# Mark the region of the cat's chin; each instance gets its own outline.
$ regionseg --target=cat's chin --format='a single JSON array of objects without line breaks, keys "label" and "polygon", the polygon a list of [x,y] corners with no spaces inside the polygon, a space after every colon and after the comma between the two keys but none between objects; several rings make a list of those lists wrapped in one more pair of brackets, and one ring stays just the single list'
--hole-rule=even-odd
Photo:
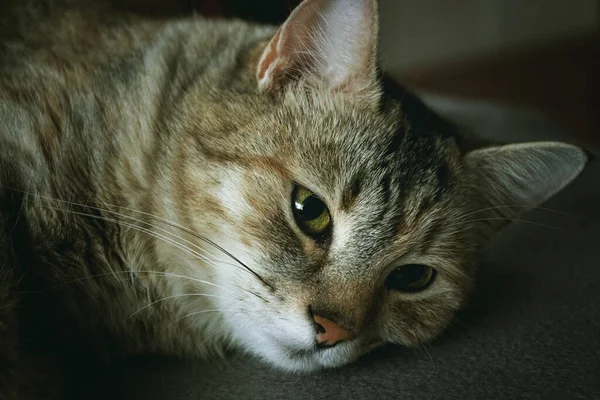
[{"label": "cat's chin", "polygon": [[325,349],[311,348],[294,348],[281,344],[277,344],[268,349],[263,348],[255,352],[259,357],[273,366],[279,369],[290,372],[311,372],[325,369],[338,368],[353,362],[361,355],[352,344],[341,344],[332,348]]},{"label": "cat's chin", "polygon": [[[308,372],[341,367],[357,360],[365,352],[364,340],[357,339],[341,342],[331,348],[317,348],[315,341],[313,326],[307,323],[304,317],[294,321],[292,315],[285,322],[293,321],[293,325],[279,321],[268,321],[267,325],[270,329],[263,329],[261,324],[245,325],[239,316],[235,319],[228,320],[232,326],[231,335],[234,346],[238,349],[259,359],[277,369],[289,372]],[[245,329],[240,329],[239,326],[245,326]]]}]

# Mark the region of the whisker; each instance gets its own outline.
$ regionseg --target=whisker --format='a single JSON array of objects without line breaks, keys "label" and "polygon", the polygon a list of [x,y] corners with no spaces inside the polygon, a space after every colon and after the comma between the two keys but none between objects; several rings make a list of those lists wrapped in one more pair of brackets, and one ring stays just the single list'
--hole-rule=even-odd
[{"label": "whisker", "polygon": [[455,315],[452,319],[452,323],[465,331],[469,331],[471,328],[471,327],[462,321],[456,316]]},{"label": "whisker", "polygon": [[431,374],[425,381],[418,385],[419,387],[428,383],[438,374],[437,365],[434,360],[432,355],[428,349],[427,350],[428,344],[426,344],[426,343],[421,346],[424,351],[428,356],[429,359],[433,366],[433,370]]},{"label": "whisker", "polygon": [[[257,273],[236,257],[226,250],[211,240],[205,237],[199,235],[193,231],[177,223],[144,211],[134,209],[127,207],[112,204],[108,203],[104,203],[106,206],[119,208],[125,210],[139,213],[148,216],[187,233],[193,237],[210,245],[217,249],[237,263],[253,275],[265,285],[273,290],[276,289],[266,281]],[[25,194],[25,195],[34,196],[48,200],[84,207],[101,211],[116,213],[116,212],[87,204],[83,204],[75,202],[63,200],[37,194],[30,193],[17,189],[7,187],[8,189]],[[124,215],[123,217],[136,219],[136,218]],[[143,221],[141,222],[148,224],[147,222]]]},{"label": "whisker", "polygon": [[[135,221],[166,233],[170,235],[176,239],[183,241],[183,242],[192,246],[197,250],[206,252],[206,250],[194,243],[188,240],[165,229],[155,225],[149,222],[130,216],[110,210],[89,206],[84,206],[86,207],[100,211],[104,211],[115,215]],[[213,262],[239,267],[239,265],[207,257],[206,255],[195,252],[195,255],[204,261]],[[53,208],[59,210],[66,211],[68,210],[57,208]],[[93,216],[93,214],[84,214],[88,216]],[[111,222],[119,222],[121,221],[115,220]],[[77,205],[78,204],[70,202],[68,203]],[[69,211],[70,212],[77,213],[74,211]],[[248,272],[244,268],[243,271]],[[53,207],[47,206],[51,209]]]},{"label": "whisker", "polygon": [[[211,312],[231,313],[235,313],[232,315],[236,315],[242,313],[242,311],[240,310],[224,309],[205,309],[207,310],[202,310],[190,313],[176,319],[168,326],[171,326],[184,319],[195,315]],[[248,310],[244,310],[243,312],[249,313],[253,313],[252,312]]]},{"label": "whisker", "polygon": [[[75,214],[77,214],[110,222],[118,223],[136,230],[149,234],[149,235],[173,245],[187,253],[196,257],[195,260],[200,259],[211,263],[213,260],[168,237],[148,229],[121,221],[101,216],[57,208],[54,209]],[[259,295],[255,292],[248,289],[242,288],[242,289],[266,302],[268,302],[265,298]],[[225,262],[222,263],[238,267],[237,265]],[[170,233],[163,229],[162,230],[168,233]],[[53,208],[48,206],[48,208]],[[180,237],[175,235],[174,235],[176,237]],[[221,288],[221,286],[216,286]]]},{"label": "whisker", "polygon": [[165,277],[171,277],[183,279],[186,279],[216,287],[237,295],[238,293],[216,284],[210,282],[195,278],[183,275],[172,273],[160,271],[146,270],[133,270],[129,271],[115,271],[104,273],[96,274],[74,279],[68,281],[62,282],[61,285],[65,285],[92,279],[105,276],[112,276],[120,274],[152,274]]},{"label": "whisker", "polygon": [[[170,238],[147,229],[125,222],[101,216],[69,210],[56,208],[58,210],[97,219],[103,220],[109,222],[118,223],[131,228],[148,234],[156,238],[171,244],[185,252],[193,256],[197,255],[194,251],[175,241]],[[194,279],[199,282],[212,286],[234,293],[236,293],[219,285],[204,280]],[[244,288],[240,288],[264,301],[268,302],[265,298],[250,290]],[[129,273],[132,271],[124,271]],[[191,280],[193,278],[187,277]]]},{"label": "whisker", "polygon": [[204,340],[198,345],[201,346],[203,345],[211,339],[213,339],[220,331],[217,329],[215,329],[212,333],[204,338]]},{"label": "whisker", "polygon": [[183,294],[168,296],[152,302],[142,307],[130,315],[127,319],[130,319],[137,314],[146,309],[154,305],[165,301],[171,299],[186,297],[193,297],[197,296],[202,297],[208,297],[219,298],[229,300],[234,300],[234,299],[212,294],[192,293],[186,293],[188,294]]},{"label": "whisker", "polygon": [[568,233],[569,232],[564,229],[549,225],[532,221],[514,218],[494,217],[489,218],[473,219],[472,220],[460,221],[459,223],[465,224],[477,222],[482,221],[505,220],[515,222],[523,223],[546,228]]},{"label": "whisker", "polygon": [[484,208],[473,211],[463,215],[462,217],[467,217],[471,215],[486,211],[498,209],[509,208],[527,208],[533,210],[538,210],[545,211],[561,215],[575,219],[581,220],[581,218],[571,214],[552,209],[543,207],[531,207],[517,204],[509,205],[501,205],[489,207]]},{"label": "whisker", "polygon": [[158,239],[161,239],[175,246],[193,256],[198,257],[195,259],[206,260],[210,261],[208,258],[192,249],[178,242],[173,239],[159,233],[153,231],[149,229],[125,222],[110,218],[102,216],[86,213],[64,209],[53,207],[48,206],[48,208],[60,211],[67,212],[77,215],[85,216],[90,218],[97,219],[117,224],[121,224],[144,233],[146,233]]},{"label": "whisker", "polygon": [[[176,319],[168,326],[171,326],[184,319],[192,316],[204,313],[213,312],[226,312],[226,310],[216,309],[206,309],[208,310],[203,310],[190,313]],[[235,310],[230,310],[233,311]]]}]

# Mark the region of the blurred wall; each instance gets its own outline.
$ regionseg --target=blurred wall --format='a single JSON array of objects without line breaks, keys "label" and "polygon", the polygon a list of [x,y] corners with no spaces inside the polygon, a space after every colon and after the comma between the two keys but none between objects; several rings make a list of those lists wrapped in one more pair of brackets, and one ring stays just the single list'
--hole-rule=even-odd
[{"label": "blurred wall", "polygon": [[600,4],[597,0],[381,0],[381,50],[384,66],[389,70],[401,71],[425,66],[429,68],[438,64],[444,64],[455,60],[475,58],[502,50],[541,45],[588,35],[599,30]]}]

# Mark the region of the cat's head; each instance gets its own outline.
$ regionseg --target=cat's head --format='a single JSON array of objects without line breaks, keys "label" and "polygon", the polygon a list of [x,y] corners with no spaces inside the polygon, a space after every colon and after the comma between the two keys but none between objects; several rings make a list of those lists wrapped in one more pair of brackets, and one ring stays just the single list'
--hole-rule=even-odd
[{"label": "cat's head", "polygon": [[308,0],[301,4],[253,60],[251,79],[257,90],[243,91],[213,108],[206,106],[196,125],[206,124],[207,118],[216,134],[198,141],[195,149],[203,154],[202,171],[191,165],[185,178],[189,196],[186,213],[192,227],[227,251],[231,256],[212,250],[209,275],[213,287],[198,283],[197,292],[215,291],[214,306],[220,310],[229,335],[238,345],[279,367],[291,370],[307,370],[344,365],[376,346],[387,342],[415,346],[439,336],[466,300],[473,282],[476,251],[509,219],[549,198],[576,177],[585,164],[585,153],[573,146],[556,143],[518,144],[466,151],[447,133],[421,130],[383,89],[376,69],[378,8],[376,0]]}]

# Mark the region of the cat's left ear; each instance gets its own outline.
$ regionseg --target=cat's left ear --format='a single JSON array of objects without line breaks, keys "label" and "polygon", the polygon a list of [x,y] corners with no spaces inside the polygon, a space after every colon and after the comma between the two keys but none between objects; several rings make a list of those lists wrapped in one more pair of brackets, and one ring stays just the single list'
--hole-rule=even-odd
[{"label": "cat's left ear", "polygon": [[305,0],[294,10],[266,47],[259,60],[256,72],[259,88],[263,90],[273,90],[295,81],[339,91],[354,93],[377,90],[378,0]]},{"label": "cat's left ear", "polygon": [[478,204],[477,218],[486,222],[495,231],[505,225],[509,220],[530,209],[538,206],[556,194],[576,178],[586,165],[588,157],[582,149],[572,145],[556,142],[533,142],[491,147],[472,151],[465,156],[465,164],[472,192],[477,192],[477,197],[483,200],[483,204]]}]

